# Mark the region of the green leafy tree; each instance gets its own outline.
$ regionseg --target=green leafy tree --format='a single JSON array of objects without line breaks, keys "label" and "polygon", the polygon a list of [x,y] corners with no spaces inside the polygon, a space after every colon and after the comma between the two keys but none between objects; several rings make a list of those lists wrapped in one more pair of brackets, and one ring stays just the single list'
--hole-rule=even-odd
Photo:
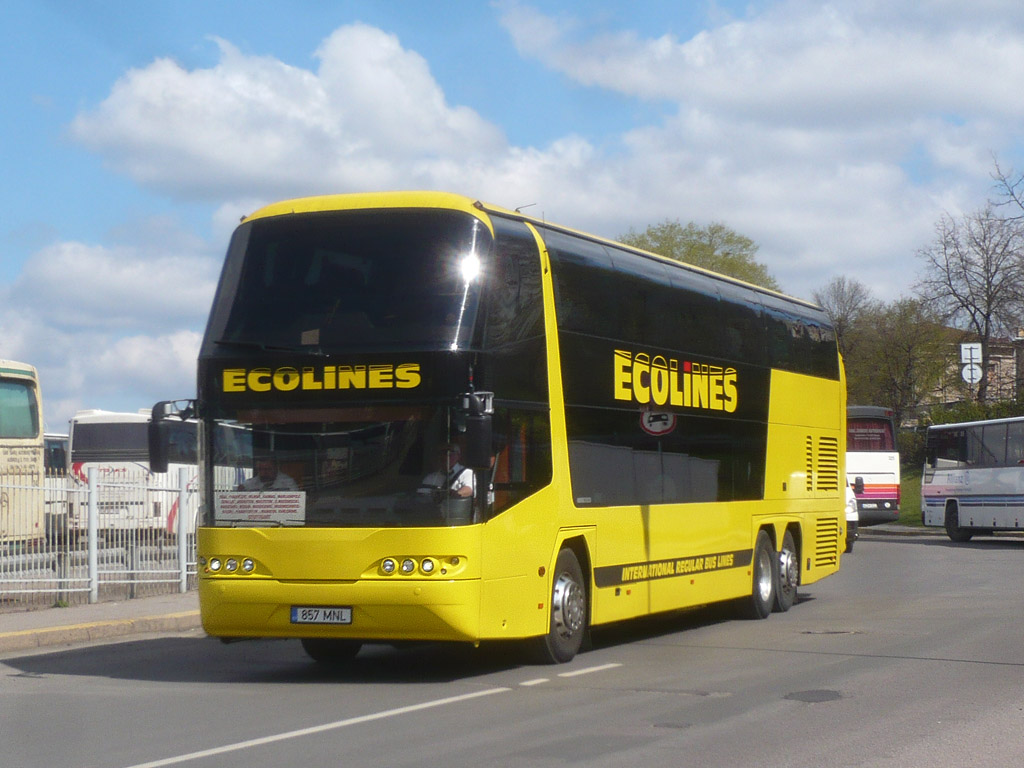
[{"label": "green leafy tree", "polygon": [[876,304],[861,315],[855,327],[849,332],[852,341],[846,363],[849,403],[886,406],[893,409],[898,423],[911,414],[938,388],[948,370],[949,330],[944,328],[928,302],[914,298],[901,298],[890,304]]},{"label": "green leafy tree", "polygon": [[703,228],[692,222],[684,226],[676,219],[648,226],[643,232],[631,231],[617,239],[625,244],[770,289],[779,290],[779,285],[764,265],[756,261],[758,247],[751,239],[741,235],[725,225],[714,222]]}]

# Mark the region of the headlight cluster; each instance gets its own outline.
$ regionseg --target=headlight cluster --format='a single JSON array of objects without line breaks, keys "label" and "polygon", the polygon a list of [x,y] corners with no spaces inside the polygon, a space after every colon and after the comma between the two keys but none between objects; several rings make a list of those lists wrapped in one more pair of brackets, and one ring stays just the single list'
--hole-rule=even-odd
[{"label": "headlight cluster", "polygon": [[209,574],[234,574],[245,575],[253,573],[256,568],[256,563],[252,558],[246,557],[228,556],[224,557],[216,556],[206,557],[201,555],[198,559],[198,567],[201,572]]},{"label": "headlight cluster", "polygon": [[410,557],[386,557],[380,563],[380,572],[387,576],[396,574],[407,576],[417,574],[421,576],[431,576],[435,574],[448,575],[449,569],[461,565],[461,559],[457,557],[440,558],[427,556],[418,558]]}]

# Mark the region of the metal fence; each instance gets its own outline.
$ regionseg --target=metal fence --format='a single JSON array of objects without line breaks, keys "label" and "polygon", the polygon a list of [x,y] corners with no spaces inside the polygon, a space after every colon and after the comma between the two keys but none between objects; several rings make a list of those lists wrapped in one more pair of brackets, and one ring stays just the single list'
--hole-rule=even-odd
[{"label": "metal fence", "polygon": [[143,471],[107,476],[92,468],[84,482],[70,475],[47,476],[40,485],[39,478],[6,474],[0,478],[0,610],[19,609],[126,599],[187,590],[195,587],[195,526],[198,501],[190,469],[182,467],[176,473],[156,474]]}]

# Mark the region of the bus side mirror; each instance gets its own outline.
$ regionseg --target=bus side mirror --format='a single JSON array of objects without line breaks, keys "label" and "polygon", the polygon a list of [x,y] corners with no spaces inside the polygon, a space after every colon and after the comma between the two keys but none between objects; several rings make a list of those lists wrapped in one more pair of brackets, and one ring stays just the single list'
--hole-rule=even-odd
[{"label": "bus side mirror", "polygon": [[161,401],[154,405],[147,428],[148,447],[150,471],[156,473],[163,473],[168,471],[172,428],[172,424],[166,420],[170,417],[175,417],[181,420],[186,420],[194,415],[194,401]]},{"label": "bus side mirror", "polygon": [[462,396],[462,406],[465,413],[465,445],[462,455],[462,463],[468,468],[480,471],[490,469],[493,458],[492,393],[469,393]]},{"label": "bus side mirror", "polygon": [[863,494],[865,489],[865,485],[863,477],[855,477],[854,486],[854,490],[855,494],[859,495]]}]

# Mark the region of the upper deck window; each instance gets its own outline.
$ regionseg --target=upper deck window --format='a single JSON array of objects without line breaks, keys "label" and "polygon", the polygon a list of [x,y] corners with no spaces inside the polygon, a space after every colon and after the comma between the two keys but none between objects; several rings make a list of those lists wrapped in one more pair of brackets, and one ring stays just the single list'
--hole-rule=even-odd
[{"label": "upper deck window", "polygon": [[264,347],[347,349],[394,347],[409,349],[464,349],[472,343],[480,285],[485,278],[491,251],[491,235],[479,221],[465,213],[398,209],[383,211],[348,211],[287,215],[252,221],[244,253],[230,252],[225,276],[238,275],[233,284],[222,285],[217,304],[231,306],[221,334],[213,336],[216,341],[257,344]]}]

